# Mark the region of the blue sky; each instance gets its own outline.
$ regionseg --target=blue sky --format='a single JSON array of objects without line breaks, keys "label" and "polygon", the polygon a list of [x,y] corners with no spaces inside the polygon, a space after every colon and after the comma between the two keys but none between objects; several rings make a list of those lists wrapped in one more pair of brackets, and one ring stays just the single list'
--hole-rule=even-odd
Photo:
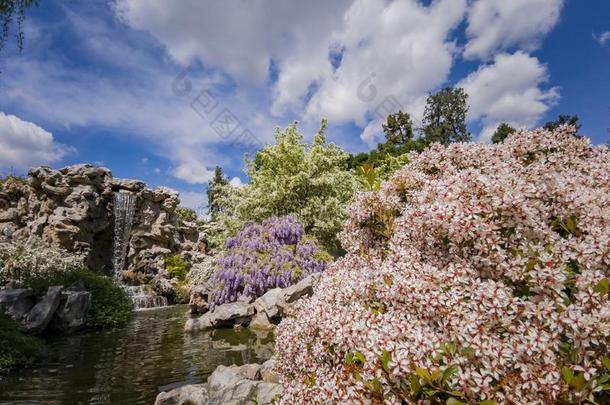
[{"label": "blue sky", "polygon": [[469,126],[478,141],[486,141],[500,121],[533,128],[561,114],[578,114],[583,132],[598,144],[610,141],[610,4],[607,0],[572,1],[556,0],[446,0],[418,2],[413,0],[349,0],[300,2],[296,0],[200,1],[125,0],[84,2],[42,0],[40,6],[27,12],[25,48],[20,52],[11,41],[0,56],[0,171],[23,173],[31,166],[43,164],[58,167],[87,161],[109,167],[117,177],[141,178],[152,186],[167,185],[181,192],[184,205],[201,208],[205,202],[204,189],[215,165],[221,165],[236,184],[248,181],[243,172],[243,154],[272,141],[274,128],[298,120],[306,137],[313,135],[322,117],[329,118],[328,138],[351,152],[366,151],[379,140],[382,115],[400,107],[420,121],[427,94],[447,85],[462,85],[469,94]]}]

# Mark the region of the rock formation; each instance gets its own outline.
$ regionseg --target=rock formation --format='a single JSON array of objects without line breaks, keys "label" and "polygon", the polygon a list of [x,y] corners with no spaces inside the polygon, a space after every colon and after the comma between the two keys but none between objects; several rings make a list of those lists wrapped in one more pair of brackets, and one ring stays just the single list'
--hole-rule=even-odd
[{"label": "rock formation", "polygon": [[175,211],[179,203],[178,193],[163,186],[151,191],[142,181],[113,178],[109,169],[87,164],[80,164],[56,170],[46,167],[38,167],[30,170],[27,179],[7,178],[0,185],[0,240],[27,240],[32,234],[40,237],[43,242],[60,247],[70,252],[79,252],[84,254],[90,269],[109,275],[113,274],[113,194],[120,191],[133,193],[136,198],[135,214],[128,242],[124,271],[130,280],[136,284],[149,283],[167,288],[167,274],[164,269],[164,257],[179,253],[188,261],[197,261],[202,257],[200,232],[196,224],[181,221]]},{"label": "rock formation", "polygon": [[156,398],[155,405],[193,404],[198,405],[218,405],[225,404],[242,405],[255,403],[260,405],[276,403],[280,398],[282,391],[278,376],[273,370],[275,361],[269,360],[261,365],[257,364],[248,364],[241,366],[218,366],[210,376],[206,384],[187,385],[165,392],[160,393]]}]

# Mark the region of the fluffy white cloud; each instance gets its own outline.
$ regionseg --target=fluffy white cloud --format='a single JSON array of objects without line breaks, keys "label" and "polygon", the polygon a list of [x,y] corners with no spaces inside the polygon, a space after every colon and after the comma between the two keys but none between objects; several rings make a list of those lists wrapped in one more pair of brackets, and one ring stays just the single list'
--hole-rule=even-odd
[{"label": "fluffy white cloud", "polygon": [[61,159],[72,150],[70,147],[56,142],[52,134],[33,123],[21,119],[14,115],[11,115],[0,112],[0,167],[8,168],[11,167],[21,169],[36,165],[53,163]]},{"label": "fluffy white cloud", "polygon": [[475,0],[469,7],[466,32],[469,40],[464,49],[464,57],[472,59],[476,58],[487,59],[493,56],[495,52],[515,46],[528,51],[532,51],[538,47],[543,37],[555,26],[559,19],[564,0]]},{"label": "fluffy white cloud", "polygon": [[[268,84],[272,63],[277,72],[277,80],[272,87],[271,112],[278,118],[290,113],[304,117],[309,125],[325,115],[333,125],[352,121],[364,128],[377,108],[382,114],[386,113],[380,105],[386,97],[393,96],[402,105],[408,105],[445,81],[451,68],[456,47],[449,33],[463,20],[466,10],[466,0],[440,0],[427,7],[414,0],[388,2],[383,0],[327,1],[290,1],[208,2],[191,1],[169,4],[160,0],[117,0],[115,9],[122,20],[132,27],[148,31],[166,46],[168,53],[178,62],[186,64],[196,60],[227,72],[242,83]],[[330,59],[330,54],[341,60],[337,69]],[[370,141],[375,135],[372,130],[364,134]]]},{"label": "fluffy white cloud", "polygon": [[593,39],[597,41],[601,46],[605,46],[606,44],[610,42],[610,31],[606,31],[598,35],[593,34]]},{"label": "fluffy white cloud", "polygon": [[559,89],[555,87],[545,90],[539,87],[548,80],[547,68],[534,57],[521,52],[517,52],[513,54],[501,54],[496,56],[492,64],[482,66],[476,71],[470,74],[458,84],[469,94],[469,119],[473,121],[480,120],[483,126],[480,136],[480,141],[489,141],[498,124],[502,122],[506,122],[517,127],[530,127],[536,124],[540,118],[559,98]]},{"label": "fluffy white cloud", "polygon": [[213,178],[214,173],[213,170],[209,170],[200,160],[191,160],[186,162],[182,163],[171,169],[171,174],[175,177],[191,184],[204,184]]},{"label": "fluffy white cloud", "polygon": [[230,185],[234,187],[241,188],[245,185],[244,184],[241,179],[242,178],[237,177],[233,177],[229,182]]}]

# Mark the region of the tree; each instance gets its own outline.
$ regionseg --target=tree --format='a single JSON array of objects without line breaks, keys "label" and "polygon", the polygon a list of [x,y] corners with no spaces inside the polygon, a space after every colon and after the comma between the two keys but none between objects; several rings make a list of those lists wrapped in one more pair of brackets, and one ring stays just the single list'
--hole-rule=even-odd
[{"label": "tree", "polygon": [[409,114],[400,111],[388,116],[385,124],[381,124],[386,138],[386,143],[379,143],[376,149],[350,156],[348,163],[349,167],[356,170],[365,165],[370,165],[375,168],[384,167],[388,169],[383,171],[382,178],[391,174],[396,165],[403,161],[406,161],[406,157],[400,157],[412,151],[422,151],[428,144],[421,138],[417,139],[413,139],[414,133],[412,121]]},{"label": "tree", "polygon": [[388,115],[386,123],[381,125],[386,137],[386,144],[397,146],[404,146],[409,140],[413,139],[414,134],[413,129],[413,125],[409,114],[399,111],[396,113]]},{"label": "tree", "polygon": [[468,131],[466,125],[466,115],[468,110],[467,99],[468,96],[463,88],[446,87],[437,93],[428,97],[424,113],[422,130],[424,138],[429,142],[439,142],[443,144],[448,144],[454,142],[466,142],[471,139],[471,135]]},{"label": "tree", "polygon": [[578,136],[578,132],[581,126],[578,122],[579,119],[577,115],[568,115],[560,114],[556,120],[552,121],[548,121],[543,127],[543,128],[548,130],[553,131],[562,125],[570,125],[576,128],[575,136]]},{"label": "tree", "polygon": [[508,124],[506,123],[501,123],[496,130],[493,135],[491,140],[494,144],[501,143],[511,134],[515,132],[516,130]]},{"label": "tree", "polygon": [[32,6],[37,6],[39,2],[38,0],[0,0],[0,22],[1,26],[0,39],[0,52],[7,41],[9,34],[10,28],[13,22],[14,18],[16,18],[16,26],[17,30],[16,37],[17,44],[20,50],[23,48],[24,37],[23,30],[23,23],[25,19],[25,10]]},{"label": "tree", "polygon": [[216,220],[218,215],[221,210],[220,198],[224,192],[224,189],[229,183],[228,179],[224,176],[221,166],[216,166],[214,172],[214,177],[208,183],[207,193],[208,203],[208,213],[212,220]]},{"label": "tree", "polygon": [[348,169],[347,163],[349,154],[334,144],[328,143],[324,134],[327,122],[323,121],[320,129],[309,146],[305,143],[296,123],[289,126],[283,131],[277,129],[275,136],[276,142],[259,150],[253,159],[246,162],[250,182],[242,188],[232,190],[228,207],[222,214],[223,222],[229,227],[238,228],[248,221],[260,221],[273,216],[293,215],[303,224],[306,232],[314,236],[330,251],[339,249],[337,237],[346,216],[346,209],[355,191],[364,188],[354,171]]}]

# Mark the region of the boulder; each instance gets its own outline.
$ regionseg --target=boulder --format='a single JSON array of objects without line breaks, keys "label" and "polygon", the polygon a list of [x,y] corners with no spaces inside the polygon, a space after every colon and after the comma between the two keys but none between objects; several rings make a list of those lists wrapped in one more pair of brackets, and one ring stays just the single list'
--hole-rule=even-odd
[{"label": "boulder", "polygon": [[228,303],[215,307],[213,312],[209,313],[211,322],[214,327],[232,326],[236,324],[240,324],[243,326],[247,326],[255,312],[253,305],[245,302],[241,302]]},{"label": "boulder", "polygon": [[154,405],[207,405],[209,397],[206,384],[198,384],[194,385],[187,385],[179,387],[167,392],[161,392],[156,398]]},{"label": "boulder", "polygon": [[265,362],[261,365],[259,370],[262,381],[269,383],[279,383],[279,376],[274,370],[277,362],[273,358]]},{"label": "boulder", "polygon": [[196,332],[200,331],[209,330],[213,328],[213,326],[210,318],[210,314],[209,312],[199,317],[188,319],[186,323],[184,328],[185,332]]},{"label": "boulder", "polygon": [[87,291],[78,291],[66,290],[61,293],[60,303],[55,314],[52,319],[50,326],[55,330],[69,333],[78,329],[84,325],[87,315],[91,305],[91,293]]},{"label": "boulder", "polygon": [[310,297],[313,293],[313,287],[319,278],[321,273],[314,273],[305,278],[297,283],[282,290],[281,299],[283,301],[286,303],[292,303],[303,297]]},{"label": "boulder", "polygon": [[23,324],[25,330],[30,333],[41,333],[47,327],[51,320],[60,303],[63,286],[50,286],[46,293],[24,317]]},{"label": "boulder", "polygon": [[275,288],[268,291],[254,302],[254,306],[256,310],[257,314],[263,313],[267,315],[268,318],[274,318],[280,316],[280,309],[278,306],[278,302],[283,296],[283,290],[280,288]]},{"label": "boulder", "polygon": [[271,329],[275,328],[275,324],[270,322],[269,318],[267,316],[264,312],[259,312],[254,315],[254,316],[248,326],[249,328],[254,329]]},{"label": "boulder", "polygon": [[193,314],[202,314],[207,313],[209,309],[207,301],[208,297],[208,293],[206,288],[202,286],[196,286],[191,289],[189,305],[190,307],[190,312]]},{"label": "boulder", "polygon": [[31,289],[5,289],[0,291],[0,310],[10,316],[17,321],[21,321],[32,308],[35,304],[35,300]]}]

